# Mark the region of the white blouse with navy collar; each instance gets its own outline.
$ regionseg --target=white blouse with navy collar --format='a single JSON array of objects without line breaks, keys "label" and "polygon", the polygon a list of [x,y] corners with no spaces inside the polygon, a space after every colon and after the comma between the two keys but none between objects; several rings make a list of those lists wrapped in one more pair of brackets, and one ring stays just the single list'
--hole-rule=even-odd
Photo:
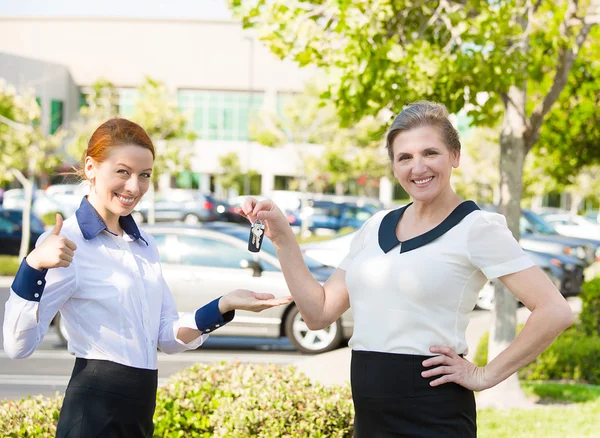
[{"label": "white blouse with navy collar", "polygon": [[396,236],[396,228],[407,206],[396,210],[379,212],[369,219],[354,237],[349,253],[338,267],[346,272],[345,280],[354,317],[354,332],[349,344],[355,350],[424,355],[431,355],[429,348],[434,345],[451,347],[457,354],[467,354],[466,331],[470,313],[474,308],[479,292],[488,280],[524,270],[535,265],[524,252],[508,228],[503,215],[481,211],[473,201],[466,201],[461,204],[440,224],[429,232],[401,243]]},{"label": "white blouse with navy collar", "polygon": [[[12,285],[9,299],[6,304],[3,329],[5,350],[10,357],[19,358],[30,356],[44,336],[54,315],[60,310],[69,336],[68,351],[78,357],[111,361],[136,368],[157,369],[157,348],[169,354],[197,348],[208,338],[208,333],[232,320],[235,312],[220,314],[217,299],[194,312],[178,315],[173,297],[162,275],[158,250],[153,238],[138,228],[131,216],[121,217],[120,224],[124,231],[123,238],[111,233],[87,199],[83,199],[75,215],[64,221],[61,234],[74,242],[78,246],[70,267],[39,271],[32,268],[23,261]],[[175,337],[180,327],[198,329],[204,333],[187,345]],[[39,239],[38,244],[46,237],[47,233]]]}]

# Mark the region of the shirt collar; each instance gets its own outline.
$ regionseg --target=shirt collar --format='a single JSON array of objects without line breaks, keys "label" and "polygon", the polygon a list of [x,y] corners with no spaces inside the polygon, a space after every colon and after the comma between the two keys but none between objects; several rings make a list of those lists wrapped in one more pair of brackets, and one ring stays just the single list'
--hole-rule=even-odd
[{"label": "shirt collar", "polygon": [[447,218],[431,230],[423,234],[402,242],[399,241],[396,235],[396,229],[399,222],[407,207],[411,205],[412,203],[390,212],[383,218],[379,228],[378,239],[380,248],[386,253],[401,243],[400,254],[423,246],[437,239],[458,224],[469,214],[479,208],[474,201],[465,201],[458,205]]},{"label": "shirt collar", "polygon": [[[85,196],[75,214],[80,228],[85,239],[90,240],[96,237],[101,232],[105,230],[110,233],[115,234],[108,230],[106,224]],[[123,229],[134,241],[139,239],[148,245],[148,243],[141,235],[139,228],[130,214],[130,215],[119,217],[119,223]]]}]

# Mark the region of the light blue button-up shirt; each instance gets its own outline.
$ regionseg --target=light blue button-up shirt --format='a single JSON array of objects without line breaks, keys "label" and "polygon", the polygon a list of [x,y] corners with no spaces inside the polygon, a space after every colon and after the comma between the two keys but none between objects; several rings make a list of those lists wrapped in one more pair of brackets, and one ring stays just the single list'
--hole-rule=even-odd
[{"label": "light blue button-up shirt", "polygon": [[[44,336],[55,314],[60,311],[69,336],[68,351],[79,358],[107,360],[138,368],[157,369],[157,348],[170,354],[197,348],[208,338],[208,333],[232,320],[234,311],[221,315],[218,308],[218,299],[195,311],[179,315],[173,297],[162,275],[159,254],[153,238],[138,228],[131,216],[121,217],[120,224],[124,230],[123,237],[111,233],[87,199],[83,198],[81,205],[75,215],[64,221],[61,234],[78,245],[70,267],[39,271],[32,268],[23,261],[11,288],[10,296],[6,304],[3,330],[5,351],[11,358],[22,358],[31,355]],[[186,345],[175,336],[180,327],[198,329],[205,333]],[[47,233],[40,237],[38,244],[46,237]]]}]

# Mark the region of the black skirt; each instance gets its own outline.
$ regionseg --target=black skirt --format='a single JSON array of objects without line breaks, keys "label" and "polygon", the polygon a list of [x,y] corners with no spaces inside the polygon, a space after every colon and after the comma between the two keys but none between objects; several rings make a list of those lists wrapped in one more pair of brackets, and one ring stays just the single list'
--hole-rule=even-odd
[{"label": "black skirt", "polygon": [[466,438],[476,437],[476,406],[473,392],[457,384],[448,383],[435,387],[430,387],[429,382],[439,377],[425,378],[420,375],[425,369],[421,363],[431,356],[410,355],[359,351],[353,351],[351,365],[351,385],[355,411],[354,434],[355,438],[385,438],[389,437]]},{"label": "black skirt", "polygon": [[155,408],[158,377],[157,370],[135,368],[104,360],[92,360],[77,358],[66,392],[57,427],[56,438],[150,438],[154,432],[153,417]]}]

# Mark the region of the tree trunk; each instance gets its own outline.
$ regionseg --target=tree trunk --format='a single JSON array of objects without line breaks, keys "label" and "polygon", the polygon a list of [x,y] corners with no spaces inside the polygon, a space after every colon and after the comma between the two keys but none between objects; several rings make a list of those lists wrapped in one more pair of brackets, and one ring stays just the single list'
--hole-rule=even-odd
[{"label": "tree trunk", "polygon": [[[500,144],[501,151],[500,160],[500,193],[499,212],[506,217],[508,226],[515,238],[519,240],[520,205],[522,194],[522,178],[525,155],[525,143],[523,135],[525,131],[525,104],[526,100],[525,87],[521,88],[513,86],[503,98],[504,106],[504,118],[501,129]],[[516,331],[516,318],[517,302],[515,297],[505,287],[502,282],[497,281],[495,286],[494,303],[489,341],[488,362],[495,358],[498,354],[508,347],[515,337]],[[520,387],[516,373],[505,381],[482,393],[478,400],[479,407],[486,406],[504,407],[525,405],[530,404]]]},{"label": "tree trunk", "polygon": [[27,256],[29,251],[29,245],[31,238],[31,217],[33,197],[34,177],[33,169],[35,169],[35,161],[32,160],[29,164],[29,175],[30,179],[28,179],[19,171],[13,168],[12,172],[23,186],[24,192],[24,201],[22,221],[22,234],[19,255],[19,260],[21,260]]}]

